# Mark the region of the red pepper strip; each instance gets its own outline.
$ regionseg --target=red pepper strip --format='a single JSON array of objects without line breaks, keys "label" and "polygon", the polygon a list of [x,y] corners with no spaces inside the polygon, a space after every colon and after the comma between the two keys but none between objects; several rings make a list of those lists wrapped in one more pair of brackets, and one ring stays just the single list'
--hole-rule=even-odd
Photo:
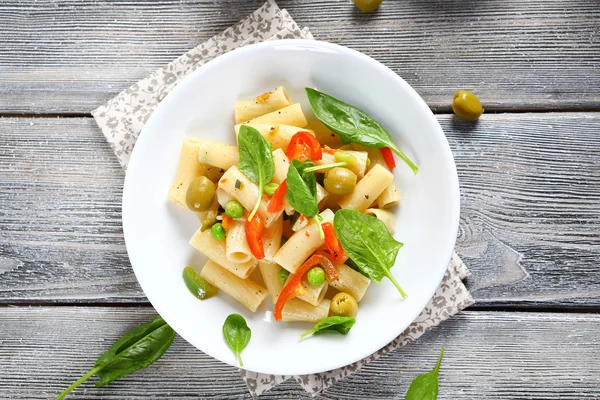
[{"label": "red pepper strip", "polygon": [[307,131],[300,131],[293,135],[287,148],[286,153],[289,160],[298,159],[305,162],[307,158],[312,161],[317,161],[322,159],[322,150],[320,144],[316,138]]},{"label": "red pepper strip", "polygon": [[222,225],[225,230],[228,230],[230,227],[233,221],[234,220],[230,217],[226,215],[222,215]]},{"label": "red pepper strip", "polygon": [[324,268],[328,281],[332,281],[338,278],[337,270],[331,261],[325,256],[315,254],[302,264],[292,276],[281,292],[276,303],[274,310],[274,317],[276,321],[280,321],[282,318],[282,312],[286,302],[302,294],[305,290],[302,282],[305,274],[313,267],[317,265],[321,265]]},{"label": "red pepper strip", "polygon": [[251,221],[246,220],[245,225],[245,232],[247,241],[251,251],[254,257],[258,260],[263,259],[265,255],[264,252],[264,247],[263,243],[262,236],[264,229],[264,224],[262,218],[259,213],[256,213]]},{"label": "red pepper strip", "polygon": [[277,189],[271,198],[268,204],[267,211],[270,213],[276,213],[280,211],[283,207],[283,203],[286,193],[287,187],[286,180],[283,180],[279,185]]},{"label": "red pepper strip", "polygon": [[394,169],[396,165],[394,157],[392,150],[388,147],[382,147],[384,148],[380,148],[381,153],[390,171]]},{"label": "red pepper strip", "polygon": [[332,258],[336,262],[341,262],[346,261],[347,257],[339,241],[336,236],[333,224],[330,222],[326,222],[322,224],[322,228],[325,236],[324,240],[327,247]]}]

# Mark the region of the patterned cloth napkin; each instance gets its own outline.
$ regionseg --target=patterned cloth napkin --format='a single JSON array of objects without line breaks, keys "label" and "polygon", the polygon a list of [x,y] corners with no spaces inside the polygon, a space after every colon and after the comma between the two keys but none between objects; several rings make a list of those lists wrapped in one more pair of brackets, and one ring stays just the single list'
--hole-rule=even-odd
[{"label": "patterned cloth napkin", "polygon": [[[144,125],[156,107],[173,87],[182,79],[190,73],[214,58],[242,46],[263,41],[295,38],[314,39],[307,28],[300,29],[285,9],[281,10],[273,0],[269,0],[260,8],[243,20],[184,54],[167,65],[131,86],[92,112],[95,119],[114,151],[122,167],[126,169],[133,148]],[[456,254],[454,253],[441,284],[433,297],[418,318],[399,336],[390,343],[372,355],[343,368],[318,374],[299,376],[269,375],[240,370],[253,398],[292,377],[310,394],[314,396],[368,363],[397,348],[406,345],[419,337],[428,330],[454,315],[474,302],[462,281],[470,272]]]}]

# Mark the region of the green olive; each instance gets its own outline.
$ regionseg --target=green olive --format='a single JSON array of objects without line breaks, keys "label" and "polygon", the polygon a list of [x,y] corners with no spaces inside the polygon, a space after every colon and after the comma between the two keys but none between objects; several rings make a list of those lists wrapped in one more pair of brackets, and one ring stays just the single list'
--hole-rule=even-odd
[{"label": "green olive", "polygon": [[373,11],[379,7],[383,0],[354,0],[355,5],[363,12],[367,13]]},{"label": "green olive", "polygon": [[198,212],[203,212],[208,210],[212,204],[215,193],[215,184],[203,175],[192,180],[187,190],[186,197],[186,204],[190,210]]},{"label": "green olive", "polygon": [[452,108],[455,114],[459,117],[465,120],[473,121],[478,119],[482,115],[483,111],[482,105],[477,96],[470,92],[465,90],[458,90],[454,96],[452,103]]},{"label": "green olive", "polygon": [[346,168],[337,167],[328,171],[324,179],[324,185],[327,191],[334,194],[339,195],[345,195],[353,192],[356,186],[357,178],[356,174]]},{"label": "green olive", "polygon": [[334,296],[330,304],[330,310],[333,315],[340,316],[355,317],[358,311],[358,304],[356,300],[353,296],[349,294],[344,292],[340,292]]},{"label": "green olive", "polygon": [[203,278],[195,271],[193,267],[188,266],[184,268],[182,276],[187,287],[192,294],[196,297],[201,300],[207,299],[214,296],[218,293],[218,289],[212,285]]}]

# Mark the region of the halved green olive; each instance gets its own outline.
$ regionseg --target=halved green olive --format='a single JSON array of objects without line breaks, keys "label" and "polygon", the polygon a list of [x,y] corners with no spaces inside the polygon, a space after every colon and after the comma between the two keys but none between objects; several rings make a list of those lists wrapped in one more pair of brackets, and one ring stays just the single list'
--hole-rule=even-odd
[{"label": "halved green olive", "polygon": [[346,168],[337,167],[328,171],[324,179],[324,185],[327,191],[334,194],[339,195],[345,195],[353,192],[356,186],[357,179],[357,175],[353,172]]},{"label": "halved green olive", "polygon": [[340,292],[333,297],[330,304],[330,310],[333,315],[339,316],[356,317],[358,310],[358,304],[356,300],[353,296],[349,294],[344,292]]},{"label": "halved green olive", "polygon": [[452,103],[452,108],[455,114],[462,119],[471,121],[476,120],[482,115],[483,111],[482,105],[477,96],[470,92],[465,90],[460,90],[455,93]]},{"label": "halved green olive", "polygon": [[186,193],[186,203],[189,209],[196,212],[203,212],[208,210],[212,204],[215,193],[215,184],[206,177],[204,176],[200,176],[191,181]]},{"label": "halved green olive", "polygon": [[371,12],[378,8],[380,4],[381,4],[383,0],[354,0],[355,5],[363,12]]}]

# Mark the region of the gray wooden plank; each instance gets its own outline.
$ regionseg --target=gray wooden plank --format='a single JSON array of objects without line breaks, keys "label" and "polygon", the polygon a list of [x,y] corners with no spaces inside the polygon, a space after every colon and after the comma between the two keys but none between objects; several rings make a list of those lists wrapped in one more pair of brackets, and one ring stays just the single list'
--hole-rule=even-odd
[{"label": "gray wooden plank", "polygon": [[[324,392],[320,399],[381,399],[402,398],[410,383],[415,376],[432,368],[441,347],[446,347],[446,352],[440,375],[440,399],[578,399],[600,397],[600,361],[598,350],[600,343],[600,316],[591,314],[568,314],[481,312],[464,312],[426,334],[415,343],[386,355]],[[117,337],[134,326],[156,316],[152,308],[56,307],[2,307],[0,311],[0,370],[4,371],[0,384],[0,398],[35,400],[51,398],[92,367],[97,357],[110,346]],[[69,399],[142,399],[149,398],[172,399],[195,398],[228,399],[249,399],[246,388],[236,369],[211,358],[177,337],[172,347],[161,360],[143,371],[139,371],[104,388],[93,387],[94,378],[72,393]],[[309,398],[295,382],[290,381],[260,398],[269,399],[290,399]]]},{"label": "gray wooden plank", "polygon": [[[474,273],[467,283],[481,306],[555,307],[569,306],[600,307],[600,272],[597,267],[600,255],[600,153],[597,134],[600,118],[598,113],[525,114],[487,114],[476,124],[460,122],[448,115],[438,116],[451,144],[459,171],[462,207],[457,249]],[[121,231],[121,194],[124,175],[92,118],[45,119],[41,118],[27,119],[0,119],[0,303],[56,302],[61,303],[111,302],[146,303],[129,264]]]},{"label": "gray wooden plank", "polygon": [[[414,86],[432,108],[447,112],[453,93],[458,89],[474,89],[479,93],[487,109],[600,109],[600,42],[599,38],[600,2],[585,0],[509,0],[498,2],[433,0],[386,1],[378,11],[369,15],[360,14],[349,0],[280,0],[279,5],[288,9],[299,24],[310,26],[317,38],[348,46],[372,56],[387,65]],[[192,1],[166,0],[125,0],[108,2],[61,0],[42,2],[34,0],[7,0],[0,3],[0,41],[4,44],[0,49],[0,113],[45,113],[88,112],[139,79],[244,17],[262,4],[262,0]]]}]

